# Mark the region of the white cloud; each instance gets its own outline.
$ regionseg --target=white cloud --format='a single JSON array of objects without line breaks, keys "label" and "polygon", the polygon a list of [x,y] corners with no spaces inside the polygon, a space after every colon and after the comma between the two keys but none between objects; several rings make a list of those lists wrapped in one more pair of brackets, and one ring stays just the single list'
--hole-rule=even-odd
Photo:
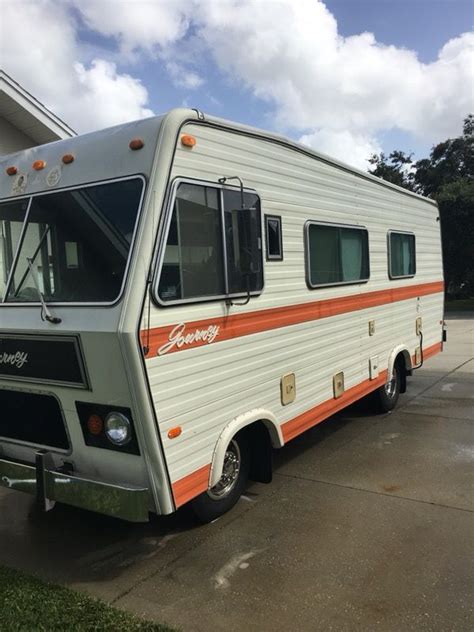
[{"label": "white cloud", "polygon": [[195,89],[203,85],[204,81],[197,73],[187,69],[180,64],[173,62],[167,62],[166,68],[172,79],[174,84],[178,87],[183,87],[189,89]]},{"label": "white cloud", "polygon": [[362,170],[366,171],[369,165],[367,159],[374,154],[378,154],[383,150],[376,139],[363,134],[353,133],[348,130],[342,130],[336,131],[328,129],[321,129],[304,135],[299,138],[299,142],[306,145],[319,152],[324,153],[343,162],[350,164]]},{"label": "white cloud", "polygon": [[[117,60],[157,62],[163,63],[174,83],[189,90],[203,86],[201,63],[211,58],[223,74],[237,86],[245,87],[268,104],[275,126],[302,138],[307,143],[361,167],[368,153],[379,150],[377,133],[397,127],[430,144],[459,133],[462,118],[472,109],[473,61],[474,34],[465,33],[446,43],[435,60],[427,64],[420,62],[415,51],[379,44],[372,33],[363,33],[344,38],[338,32],[336,20],[321,0],[78,0],[38,0],[34,2],[3,3],[2,24],[16,24],[7,34],[5,65],[22,82],[73,125],[82,128],[117,122],[122,117],[135,118],[149,114],[146,91],[137,79],[120,73],[116,67],[97,56],[92,63],[77,39],[78,27],[70,10],[72,6],[91,29],[111,39]],[[73,108],[69,101],[75,96],[79,104]]]},{"label": "white cloud", "polygon": [[147,90],[138,79],[118,72],[115,64],[102,59],[84,60],[85,54],[77,39],[77,26],[64,3],[47,0],[2,3],[2,14],[0,35],[2,68],[76,130],[82,132],[109,126],[122,122],[153,115],[152,111],[146,107],[148,99]]}]

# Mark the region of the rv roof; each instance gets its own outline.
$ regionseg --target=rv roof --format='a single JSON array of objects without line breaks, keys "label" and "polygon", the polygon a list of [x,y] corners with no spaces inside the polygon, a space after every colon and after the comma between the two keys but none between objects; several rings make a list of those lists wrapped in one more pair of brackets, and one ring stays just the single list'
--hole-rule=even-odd
[{"label": "rv roof", "polygon": [[[162,116],[149,118],[119,125],[113,127],[21,151],[0,158],[0,198],[11,197],[12,178],[6,174],[6,168],[11,165],[16,166],[19,172],[28,174],[27,186],[23,194],[26,195],[49,188],[45,183],[46,172],[32,172],[31,165],[36,160],[45,160],[49,169],[60,164],[61,158],[65,153],[72,153],[77,160],[77,169],[62,168],[61,187],[74,186],[78,183],[91,182],[134,173],[150,174],[160,127],[165,124],[178,132],[182,125],[189,121],[193,121],[278,143],[369,180],[407,195],[422,199],[436,206],[436,202],[369,174],[278,134],[204,114],[195,109],[174,109]],[[135,137],[144,138],[145,144],[142,150],[135,152],[128,151],[128,143]],[[130,160],[130,154],[134,163],[125,165],[125,159]]]}]

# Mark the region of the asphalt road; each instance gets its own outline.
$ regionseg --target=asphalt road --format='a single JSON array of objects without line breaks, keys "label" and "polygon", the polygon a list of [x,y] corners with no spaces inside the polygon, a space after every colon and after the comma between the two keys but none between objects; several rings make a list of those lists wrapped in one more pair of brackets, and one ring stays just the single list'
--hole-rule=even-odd
[{"label": "asphalt road", "polygon": [[47,515],[36,515],[30,496],[0,489],[0,562],[88,592],[120,607],[188,631],[285,630],[471,631],[474,627],[472,608],[474,593],[473,571],[474,535],[473,504],[474,408],[474,314],[449,320],[449,339],[444,352],[431,360],[410,379],[408,391],[392,414],[374,416],[362,405],[355,405],[305,434],[277,453],[274,481],[271,485],[253,484],[234,510],[209,526],[198,526],[186,509],[166,518],[157,518],[147,525],[132,525],[59,505]]}]

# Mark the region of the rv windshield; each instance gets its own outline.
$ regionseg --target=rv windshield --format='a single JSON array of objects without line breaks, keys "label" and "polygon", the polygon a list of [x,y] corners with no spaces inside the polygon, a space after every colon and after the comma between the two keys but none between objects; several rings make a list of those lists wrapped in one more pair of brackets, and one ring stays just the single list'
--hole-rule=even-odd
[{"label": "rv windshield", "polygon": [[28,206],[28,200],[17,201],[0,204],[0,302],[3,301],[9,277],[15,256]]},{"label": "rv windshield", "polygon": [[[21,210],[12,203],[0,205],[0,220],[2,224],[2,253],[0,257],[0,269],[2,273],[3,291],[6,296],[3,300],[9,302],[39,302],[37,284],[47,303],[70,302],[74,303],[95,302],[112,302],[120,294],[138,213],[143,186],[142,178],[133,178],[125,180],[36,196],[32,198],[16,260],[14,254],[22,227]],[[9,288],[4,287],[10,274]],[[13,260],[15,269],[9,274]],[[36,276],[36,285],[31,274]],[[9,225],[14,224],[14,232]]]}]

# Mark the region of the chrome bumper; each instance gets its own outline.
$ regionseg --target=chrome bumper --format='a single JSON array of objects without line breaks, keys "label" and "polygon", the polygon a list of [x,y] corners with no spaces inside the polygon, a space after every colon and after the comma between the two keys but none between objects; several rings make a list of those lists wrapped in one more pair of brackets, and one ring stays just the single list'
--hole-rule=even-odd
[{"label": "chrome bumper", "polygon": [[107,484],[78,477],[50,470],[44,466],[44,460],[37,455],[36,467],[22,464],[0,458],[0,486],[36,495],[41,506],[46,509],[50,500],[134,522],[147,522],[150,505],[150,494],[148,489]]}]

